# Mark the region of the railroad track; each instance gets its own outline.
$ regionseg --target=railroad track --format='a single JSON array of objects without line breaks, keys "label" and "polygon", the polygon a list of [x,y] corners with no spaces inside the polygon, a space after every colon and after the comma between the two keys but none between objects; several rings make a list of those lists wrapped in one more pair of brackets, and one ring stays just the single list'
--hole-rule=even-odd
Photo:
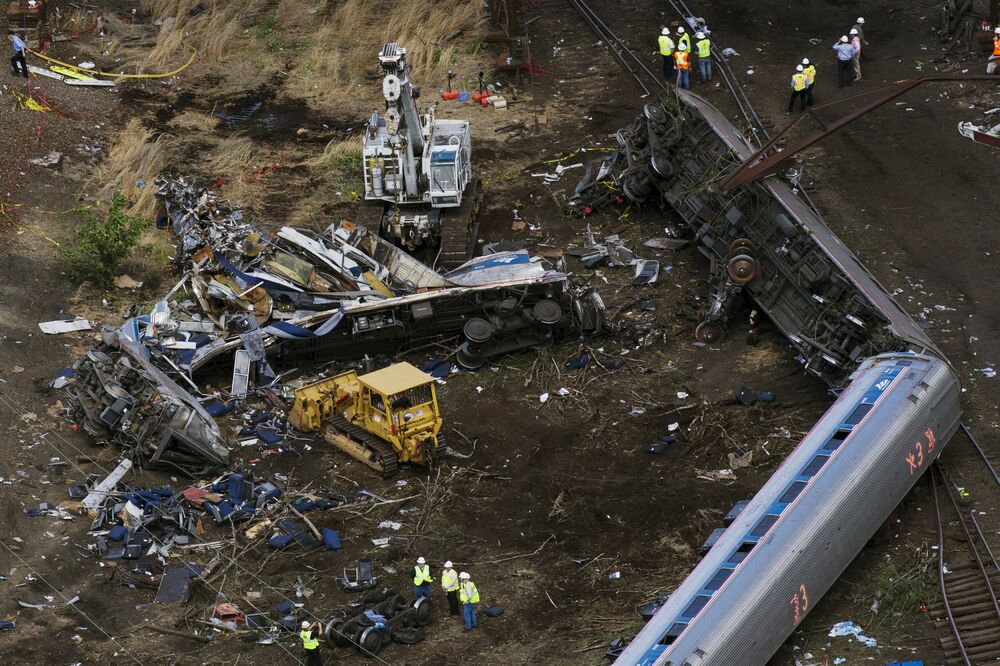
[{"label": "railroad track", "polygon": [[[997,593],[1000,588],[1000,567],[977,519],[975,509],[963,509],[955,494],[954,486],[939,463],[935,463],[931,471],[931,482],[938,536],[938,578],[941,594],[940,601],[931,608],[932,616],[942,633],[941,646],[949,663],[970,666],[1000,663],[1000,603]],[[940,498],[941,494],[945,495],[954,513],[954,520],[947,521],[949,525],[957,525],[957,535],[946,538]],[[977,449],[999,485],[1000,481],[991,463],[967,427],[963,423],[962,430]],[[950,572],[945,573],[946,555]],[[939,486],[944,489],[944,493],[939,492]]]}]

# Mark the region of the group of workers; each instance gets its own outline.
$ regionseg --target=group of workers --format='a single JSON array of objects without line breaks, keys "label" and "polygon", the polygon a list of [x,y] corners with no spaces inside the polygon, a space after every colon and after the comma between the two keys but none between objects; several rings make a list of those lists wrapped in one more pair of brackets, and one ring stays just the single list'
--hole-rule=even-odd
[{"label": "group of workers", "polygon": [[[861,80],[861,61],[863,57],[862,47],[868,45],[863,32],[865,21],[864,17],[859,17],[847,36],[842,36],[832,47],[836,54],[838,66],[838,87],[850,86],[855,81]],[[791,113],[798,99],[801,111],[814,104],[813,88],[816,80],[816,67],[805,57],[796,68],[796,72],[792,75],[790,84],[791,92],[787,111]]]},{"label": "group of workers", "polygon": [[[451,561],[446,561],[441,572],[441,586],[449,605],[450,615],[464,614],[465,632],[470,631],[478,626],[476,614],[476,605],[481,601],[477,587],[467,572],[457,573]],[[320,644],[318,637],[324,630],[319,622],[302,621],[299,635],[307,658],[307,666],[322,666],[323,663],[319,648]],[[430,597],[430,586],[433,581],[430,566],[422,555],[417,559],[412,571],[414,601]]]},{"label": "group of workers", "polygon": [[[663,27],[658,42],[659,50],[663,63],[663,75],[665,80],[670,81],[676,71],[675,85],[679,88],[689,89],[691,64],[692,46],[691,38],[683,26],[676,28],[676,44],[668,27]],[[695,35],[695,46],[700,75],[702,82],[709,82],[712,78],[711,43],[706,31],[698,31]]]},{"label": "group of workers", "polygon": [[[479,592],[469,573],[465,572],[456,572],[451,561],[446,561],[442,570],[440,584],[449,604],[449,611],[451,615],[459,615],[461,602],[461,613],[464,617],[465,631],[470,631],[478,626],[476,614],[476,606],[479,602]],[[430,585],[433,580],[430,570],[425,558],[421,556],[417,560],[413,570],[414,595],[415,599],[430,597]]]}]

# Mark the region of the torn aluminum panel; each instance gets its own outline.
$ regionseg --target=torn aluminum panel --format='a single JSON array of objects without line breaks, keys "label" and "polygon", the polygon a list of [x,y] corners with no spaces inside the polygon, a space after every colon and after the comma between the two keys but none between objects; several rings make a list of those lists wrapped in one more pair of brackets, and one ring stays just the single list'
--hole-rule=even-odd
[{"label": "torn aluminum panel", "polygon": [[91,350],[74,365],[75,383],[66,388],[70,407],[75,418],[90,435],[101,441],[112,441],[141,466],[167,469],[195,476],[228,462],[228,451],[216,423],[193,396],[183,389],[154,364],[148,349],[115,332],[109,332],[100,348]]},{"label": "torn aluminum panel", "polygon": [[958,129],[959,134],[978,143],[1000,148],[1000,124],[988,127],[983,125],[976,125],[971,122],[958,122]]},{"label": "torn aluminum panel", "polygon": [[[734,296],[745,289],[799,351],[805,369],[835,386],[843,385],[860,359],[906,345],[915,350],[935,350],[927,336],[895,302],[815,212],[802,202],[788,184],[774,177],[715,194],[709,186],[754,152],[738,130],[717,110],[698,96],[682,90],[645,106],[642,115],[616,133],[619,151],[587,169],[587,175],[577,187],[577,206],[599,207],[622,195],[637,204],[669,205],[683,220],[711,265],[716,289],[703,311],[696,334],[703,343],[720,338]],[[608,174],[602,181],[595,180],[594,173]]]}]

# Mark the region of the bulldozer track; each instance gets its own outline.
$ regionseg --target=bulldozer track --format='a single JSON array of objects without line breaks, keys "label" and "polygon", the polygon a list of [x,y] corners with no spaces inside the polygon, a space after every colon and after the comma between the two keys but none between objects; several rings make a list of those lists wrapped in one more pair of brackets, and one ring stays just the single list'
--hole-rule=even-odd
[{"label": "bulldozer track", "polygon": [[397,454],[390,444],[350,422],[340,414],[329,419],[328,424],[343,434],[359,443],[367,449],[373,452],[375,460],[381,465],[383,478],[389,478],[398,472],[399,467]]},{"label": "bulldozer track", "polygon": [[479,223],[479,214],[483,198],[483,190],[481,181],[477,180],[468,185],[460,206],[452,211],[443,211],[440,235],[440,264],[442,268],[450,270],[458,267],[474,255],[478,239]]}]

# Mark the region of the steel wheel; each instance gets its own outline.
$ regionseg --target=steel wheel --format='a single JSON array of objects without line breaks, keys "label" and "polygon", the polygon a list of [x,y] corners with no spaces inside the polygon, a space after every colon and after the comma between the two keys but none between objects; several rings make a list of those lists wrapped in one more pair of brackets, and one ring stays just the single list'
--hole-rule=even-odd
[{"label": "steel wheel", "polygon": [[724,329],[718,322],[712,321],[706,321],[699,324],[695,330],[695,336],[698,341],[708,345],[722,340],[724,336]]},{"label": "steel wheel", "polygon": [[753,281],[757,272],[757,266],[755,261],[751,256],[744,254],[740,254],[730,259],[727,265],[727,273],[731,281],[738,285],[746,285]]}]

